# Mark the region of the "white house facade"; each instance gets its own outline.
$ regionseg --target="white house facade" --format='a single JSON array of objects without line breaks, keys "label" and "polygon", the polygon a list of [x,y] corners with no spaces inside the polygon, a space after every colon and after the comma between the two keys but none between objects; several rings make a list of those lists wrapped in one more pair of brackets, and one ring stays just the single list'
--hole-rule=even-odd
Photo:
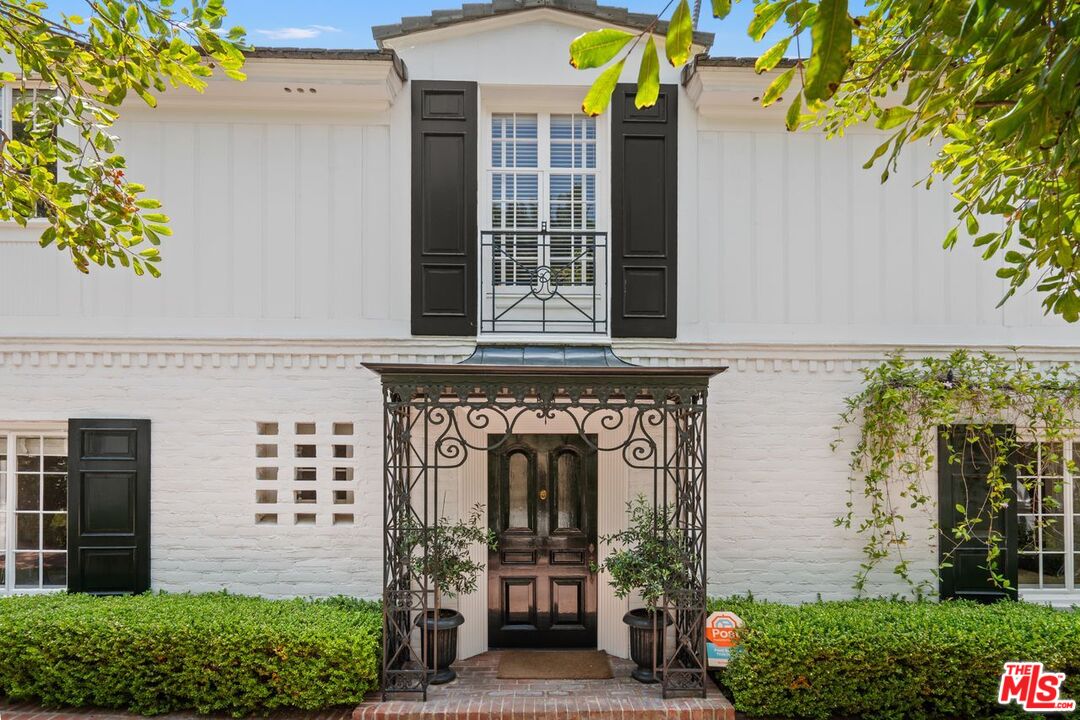
[{"label": "white house facade", "polygon": [[[245,83],[215,80],[205,95],[169,91],[154,110],[131,104],[115,128],[132,177],[147,185],[173,221],[158,281],[105,270],[81,277],[63,254],[37,247],[39,228],[0,227],[0,592],[155,590],[382,597],[386,575],[388,452],[436,452],[433,439],[395,435],[384,382],[425,385],[421,403],[454,382],[546,388],[609,386],[676,394],[688,377],[706,390],[685,391],[708,413],[692,444],[700,458],[637,469],[619,452],[596,452],[626,440],[627,424],[581,425],[587,409],[525,413],[504,444],[447,466],[423,497],[429,516],[455,518],[480,502],[510,555],[475,550],[487,567],[477,592],[454,600],[466,618],[458,651],[465,657],[510,640],[507,627],[547,622],[523,643],[591,645],[626,656],[625,601],[587,569],[609,549],[597,539],[623,527],[625,502],[656,487],[655,473],[693,466],[706,493],[697,504],[708,595],[746,594],[787,602],[849,597],[862,557],[860,538],[833,525],[848,498],[848,454],[830,450],[843,400],[861,387],[861,369],[900,347],[912,355],[939,355],[961,347],[1020,353],[1030,360],[1080,361],[1080,329],[1043,314],[1035,296],[1019,296],[997,309],[1004,283],[970,247],[941,251],[953,204],[943,183],[920,187],[934,149],[912,146],[887,184],[861,166],[881,140],[873,129],[854,128],[842,139],[784,131],[783,107],[762,109],[756,99],[768,81],[741,59],[707,57],[711,37],[696,37],[698,60],[686,70],[664,66],[658,107],[636,112],[621,85],[608,112],[593,120],[579,106],[594,74],[569,67],[566,48],[583,31],[615,25],[637,30],[641,18],[583,0],[501,0],[376,29],[378,51],[257,50],[250,55]],[[1080,536],[1061,546],[1061,573],[1021,577],[1021,592],[1065,601],[1080,592]],[[913,517],[917,571],[928,578],[938,564],[930,518]],[[872,594],[904,592],[907,587],[886,571],[872,579]],[[486,428],[474,424],[461,433],[483,448]],[[583,632],[552,635],[560,621]]]}]

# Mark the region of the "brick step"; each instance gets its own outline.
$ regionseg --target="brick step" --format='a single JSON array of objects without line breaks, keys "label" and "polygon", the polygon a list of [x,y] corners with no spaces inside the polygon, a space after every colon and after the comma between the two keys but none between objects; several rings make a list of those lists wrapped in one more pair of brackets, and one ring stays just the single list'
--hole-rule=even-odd
[{"label": "brick step", "polygon": [[360,705],[353,711],[353,720],[518,720],[735,720],[734,708],[710,681],[707,697],[663,700],[659,685],[644,685],[629,678],[632,662],[612,657],[613,680],[506,680],[496,678],[500,654],[497,650],[455,663],[459,678],[450,684],[430,687],[427,701],[393,699],[385,702],[371,700]]}]

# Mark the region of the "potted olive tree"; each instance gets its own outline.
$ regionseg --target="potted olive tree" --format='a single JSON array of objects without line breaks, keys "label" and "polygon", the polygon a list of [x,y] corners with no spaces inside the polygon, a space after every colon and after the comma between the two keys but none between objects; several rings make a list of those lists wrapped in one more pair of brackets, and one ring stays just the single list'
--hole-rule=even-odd
[{"label": "potted olive tree", "polygon": [[458,611],[441,607],[443,599],[470,593],[477,589],[478,578],[485,566],[472,560],[470,550],[475,544],[482,544],[491,549],[496,549],[496,535],[483,524],[483,505],[477,503],[464,519],[454,522],[443,516],[433,525],[422,527],[415,523],[407,531],[406,542],[410,550],[412,568],[416,574],[427,578],[428,587],[434,589],[434,608],[427,611],[426,616],[417,618],[417,625],[423,627],[424,637],[423,641],[426,667],[433,669],[429,677],[430,684],[443,684],[456,679],[456,673],[449,667],[456,660],[458,627],[464,622],[464,618]]},{"label": "potted olive tree", "polygon": [[626,598],[636,590],[645,606],[628,611],[622,620],[630,627],[630,643],[631,657],[638,666],[631,675],[642,683],[654,683],[658,681],[656,670],[663,664],[665,628],[672,622],[670,617],[659,608],[668,588],[683,584],[687,562],[687,551],[665,520],[663,511],[654,507],[643,495],[637,495],[627,506],[628,523],[625,530],[600,538],[601,542],[616,547],[594,570],[605,570],[617,598]]}]

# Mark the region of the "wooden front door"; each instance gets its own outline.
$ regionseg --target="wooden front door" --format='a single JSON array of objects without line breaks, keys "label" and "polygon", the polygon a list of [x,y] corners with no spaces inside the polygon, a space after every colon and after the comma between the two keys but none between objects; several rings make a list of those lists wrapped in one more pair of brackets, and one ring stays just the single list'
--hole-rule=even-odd
[{"label": "wooden front door", "polygon": [[489,456],[489,526],[498,536],[498,550],[489,553],[489,647],[595,647],[597,642],[596,617],[596,580],[590,566],[596,556],[597,453],[578,435],[515,435]]}]

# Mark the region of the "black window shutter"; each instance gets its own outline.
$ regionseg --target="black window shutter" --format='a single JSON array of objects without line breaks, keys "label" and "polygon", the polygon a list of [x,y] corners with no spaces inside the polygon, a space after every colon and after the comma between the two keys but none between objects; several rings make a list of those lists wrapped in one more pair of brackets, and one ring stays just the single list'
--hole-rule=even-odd
[{"label": "black window shutter", "polygon": [[675,338],[677,329],[677,120],[678,88],[674,85],[662,85],[657,103],[651,108],[635,109],[636,85],[619,84],[612,98],[612,166],[612,336],[617,337],[642,337]]},{"label": "black window shutter", "polygon": [[68,591],[107,595],[143,592],[150,589],[150,420],[72,419],[69,423],[68,446]]},{"label": "black window shutter", "polygon": [[[938,457],[939,481],[939,560],[951,565],[941,569],[939,592],[941,599],[967,599],[985,603],[1017,598],[1017,522],[1015,492],[1016,479],[1015,464],[1010,462],[1005,469],[1010,495],[1008,507],[995,518],[995,529],[1005,537],[1003,552],[997,561],[998,570],[1009,580],[1010,586],[1007,590],[994,584],[987,569],[987,542],[988,528],[985,520],[972,531],[972,538],[965,540],[956,540],[952,531],[963,517],[957,506],[966,508],[969,517],[978,516],[987,499],[988,489],[986,479],[991,466],[993,448],[987,448],[985,442],[967,442],[968,425],[939,428]],[[1015,432],[1013,425],[994,425],[993,432],[1000,437],[1011,437]],[[948,461],[954,452],[958,455],[955,462]]]},{"label": "black window shutter", "polygon": [[477,85],[470,82],[412,81],[412,274],[411,279],[412,333],[418,335],[470,336],[476,334],[477,289]]}]

